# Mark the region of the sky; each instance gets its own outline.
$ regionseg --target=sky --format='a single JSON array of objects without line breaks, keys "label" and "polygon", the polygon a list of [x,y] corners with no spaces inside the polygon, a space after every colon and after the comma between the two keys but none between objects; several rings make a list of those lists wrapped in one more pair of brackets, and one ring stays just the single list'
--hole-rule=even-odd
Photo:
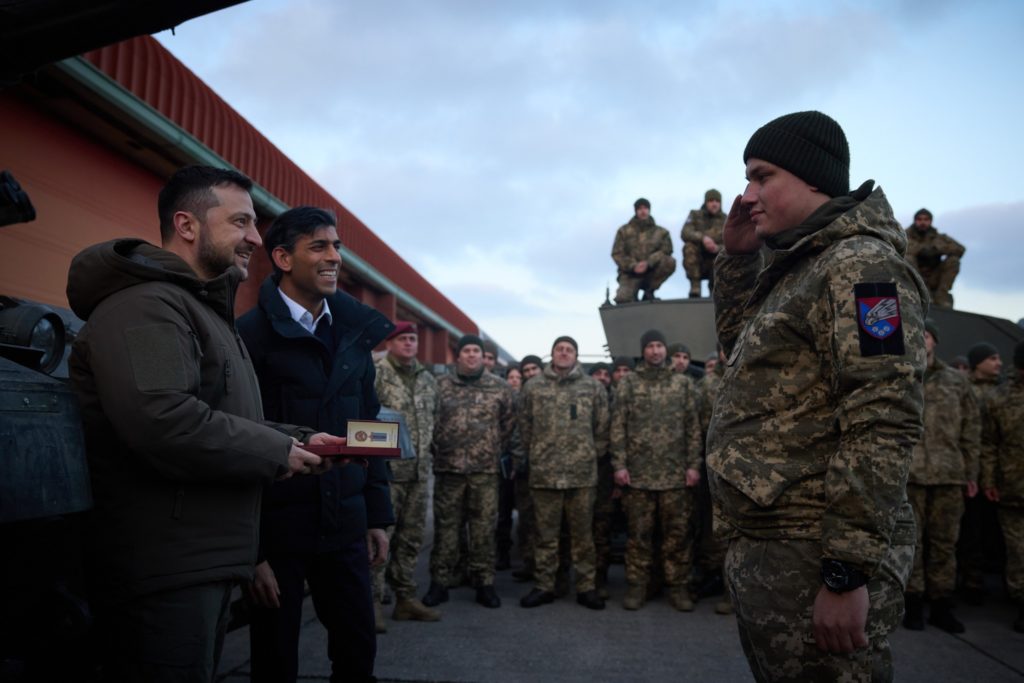
[{"label": "sky", "polygon": [[[677,260],[681,260],[680,228],[690,209],[700,208],[705,190],[717,187],[729,203],[745,187],[742,151],[754,130],[779,115],[814,108],[842,124],[851,147],[851,186],[872,178],[884,189],[902,225],[922,206],[934,212],[936,226],[968,247],[953,292],[957,308],[1017,320],[1024,317],[1023,255],[1024,182],[1020,179],[1024,101],[1024,3],[926,0],[837,2],[522,0],[511,4],[463,0],[355,2],[255,0],[190,21],[156,38],[515,357],[547,354],[553,339],[567,333],[579,341],[581,358],[594,361],[606,355],[598,308],[616,282],[610,250],[616,229],[630,219],[635,198],[648,197],[655,221],[671,232]],[[686,297],[689,283],[680,268],[657,293],[660,298]]]}]

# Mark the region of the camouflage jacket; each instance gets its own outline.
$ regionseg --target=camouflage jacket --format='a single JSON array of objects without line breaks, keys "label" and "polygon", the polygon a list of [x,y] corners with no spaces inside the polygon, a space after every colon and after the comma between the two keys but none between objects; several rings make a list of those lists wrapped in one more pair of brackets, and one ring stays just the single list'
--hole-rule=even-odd
[{"label": "camouflage jacket", "polygon": [[998,389],[999,385],[997,378],[990,379],[971,376],[969,380],[971,388],[977,403],[982,410],[984,410],[988,397],[992,395]]},{"label": "camouflage jacket", "polygon": [[[725,372],[712,418],[708,443],[708,467],[718,530],[728,537],[820,539],[823,556],[850,563],[871,575],[888,550],[894,535],[903,542],[913,535],[912,512],[906,499],[906,482],[913,449],[922,432],[923,394],[921,382],[926,362],[923,335],[924,303],[928,295],[921,278],[903,257],[906,239],[882,190],[865,184],[852,195],[833,199],[809,217],[807,222],[849,206],[828,224],[811,232],[790,231],[794,243],[746,255],[719,255],[715,263],[715,301],[718,336],[727,357]],[[859,283],[895,283],[900,318],[894,328],[901,333],[906,351],[899,356],[878,352],[868,340],[866,355],[861,349],[855,285]]]},{"label": "camouflage jacket", "polygon": [[944,257],[951,256],[961,257],[965,252],[965,247],[952,238],[932,227],[922,233],[912,226],[905,229],[907,241],[907,259],[921,271],[925,272],[939,266]]},{"label": "camouflage jacket", "polygon": [[597,460],[607,449],[609,418],[606,389],[600,383],[584,373],[578,364],[562,377],[549,365],[537,381],[528,382],[523,389],[518,418],[520,436],[530,464],[530,488],[563,489],[597,486]]},{"label": "camouflage jacket", "polygon": [[724,363],[718,363],[712,372],[706,373],[698,384],[699,410],[702,433],[707,436],[715,401],[719,392],[724,371]]},{"label": "camouflage jacket", "polygon": [[982,488],[998,487],[1001,505],[1024,507],[1024,383],[1019,375],[1000,386],[988,395],[982,412],[983,420],[981,479]]},{"label": "camouflage jacket", "polygon": [[981,426],[978,406],[968,380],[956,370],[936,358],[926,370],[924,377],[924,434],[914,449],[908,482],[920,485],[960,485],[968,481],[977,481]]},{"label": "camouflage jacket", "polygon": [[699,469],[702,461],[703,441],[699,418],[697,390],[691,379],[666,367],[655,368],[644,365],[622,378],[616,387],[610,433],[612,464],[615,470],[626,469],[630,472],[631,487],[646,490],[667,490],[685,487],[687,469]]},{"label": "camouflage jacket", "polygon": [[720,249],[723,245],[723,231],[726,215],[721,209],[714,217],[707,212],[706,208],[702,207],[701,209],[691,210],[681,230],[681,236],[684,242],[689,242],[695,244],[703,251],[703,237],[707,236],[713,239]]},{"label": "camouflage jacket", "polygon": [[673,249],[670,234],[665,228],[656,225],[652,216],[642,222],[635,217],[618,229],[613,246],[612,257],[621,272],[632,272],[637,263],[646,260],[649,264],[654,265],[664,258],[673,256]]},{"label": "camouflage jacket", "polygon": [[453,372],[437,379],[439,394],[439,408],[434,431],[434,444],[435,450],[434,471],[465,474],[476,473],[499,473],[499,456],[510,448],[515,421],[514,393],[505,381],[491,373],[485,372],[475,378],[464,378]]},{"label": "camouflage jacket", "polygon": [[[438,405],[438,389],[436,381],[428,369],[414,359],[411,368],[398,367],[386,356],[375,362],[377,367],[375,386],[381,405],[399,411],[403,416],[417,455],[416,460],[394,460],[389,463],[395,482],[426,481],[430,470],[431,458],[430,451]],[[414,378],[411,388],[404,375],[410,375]]]}]

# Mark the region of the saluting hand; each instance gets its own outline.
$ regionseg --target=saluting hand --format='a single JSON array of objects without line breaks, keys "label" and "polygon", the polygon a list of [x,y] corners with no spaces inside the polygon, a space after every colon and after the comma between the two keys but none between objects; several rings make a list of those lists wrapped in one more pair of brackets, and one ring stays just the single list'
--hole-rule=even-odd
[{"label": "saluting hand", "polygon": [[751,219],[749,208],[742,203],[741,195],[737,195],[730,210],[723,229],[724,233],[723,238],[726,252],[731,255],[739,255],[755,253],[763,246],[763,240],[756,233],[756,226]]}]

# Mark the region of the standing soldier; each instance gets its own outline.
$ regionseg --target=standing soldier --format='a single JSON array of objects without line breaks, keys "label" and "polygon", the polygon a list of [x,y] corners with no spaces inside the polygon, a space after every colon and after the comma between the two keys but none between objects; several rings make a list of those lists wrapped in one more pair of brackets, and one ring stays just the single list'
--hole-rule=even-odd
[{"label": "standing soldier", "polygon": [[[390,532],[391,555],[386,568],[386,578],[396,597],[392,618],[396,620],[438,621],[441,617],[440,611],[425,606],[416,596],[414,573],[423,539],[426,519],[427,486],[431,462],[430,450],[438,404],[437,382],[428,369],[417,360],[418,332],[414,324],[406,321],[398,321],[395,328],[386,339],[387,355],[376,362],[376,390],[382,406],[396,410],[403,416],[416,456],[415,460],[397,460],[390,462],[392,477],[390,489],[396,521]],[[384,570],[382,566],[377,572],[379,598]]]},{"label": "standing soldier", "polygon": [[708,468],[715,505],[715,524],[730,541],[725,565],[745,655],[757,680],[891,680],[892,663],[886,635],[898,625],[903,611],[903,588],[913,559],[913,512],[907,500],[906,479],[914,445],[922,431],[923,311],[928,292],[905,258],[906,239],[883,192],[868,181],[850,193],[848,141],[838,123],[818,111],[781,116],[755,131],[743,152],[748,187],[733,203],[724,230],[724,252],[716,259],[714,295],[718,336],[728,360],[712,418],[708,442]]},{"label": "standing soldier", "polygon": [[982,442],[981,484],[986,498],[999,506],[999,518],[1006,544],[1006,581],[1010,596],[1018,608],[1018,614],[1012,628],[1019,633],[1024,633],[1024,341],[1015,346],[1013,360],[1015,372],[1008,381],[990,394],[985,403]]},{"label": "standing soldier", "polygon": [[[967,604],[980,605],[984,602],[986,591],[984,584],[984,569],[988,559],[996,553],[992,546],[998,543],[998,517],[997,506],[985,496],[976,496],[967,500],[960,531],[957,552],[962,594]],[[983,410],[987,399],[997,388],[1002,369],[1002,361],[997,348],[990,343],[980,342],[971,347],[968,352],[969,380],[979,409]]]},{"label": "standing soldier", "polygon": [[618,288],[615,298],[616,304],[636,301],[639,290],[644,289],[643,300],[655,300],[654,292],[674,273],[676,267],[670,235],[666,229],[657,225],[650,213],[650,201],[641,197],[634,204],[635,215],[629,222],[618,229],[613,246],[612,257],[618,267]]},{"label": "standing soldier", "polygon": [[924,337],[928,363],[924,377],[924,435],[914,450],[908,481],[908,497],[914,509],[917,529],[917,539],[913,571],[907,586],[904,625],[911,630],[923,630],[923,596],[931,602],[930,623],[950,633],[962,633],[965,627],[952,613],[952,596],[956,583],[956,543],[964,508],[964,486],[969,499],[978,493],[977,477],[980,430],[977,404],[967,379],[937,358],[934,351],[939,341],[938,329],[931,320],[926,320]]},{"label": "standing soldier", "polygon": [[499,458],[504,449],[509,447],[515,420],[513,393],[505,381],[483,369],[483,342],[476,335],[465,335],[458,341],[455,371],[438,379],[439,407],[434,433],[435,455],[434,513],[435,537],[430,563],[431,585],[422,602],[430,608],[447,601],[459,550],[459,528],[468,523],[468,568],[478,603],[489,608],[500,608],[501,602],[494,588],[495,543],[494,536],[498,505]]},{"label": "standing soldier", "polygon": [[705,194],[705,201],[700,209],[691,210],[682,228],[681,235],[683,242],[683,268],[690,282],[689,298],[699,298],[701,294],[701,280],[708,279],[709,290],[713,290],[713,263],[722,246],[722,233],[726,215],[721,210],[721,193],[715,189],[709,189]]},{"label": "standing soldier", "polygon": [[[595,549],[596,575],[596,585],[599,596],[603,599],[608,600],[607,579],[611,553],[611,523],[615,508],[615,500],[621,496],[621,492],[614,485],[610,451],[606,448],[605,452],[599,455],[598,464],[598,475],[593,524],[593,534]],[[613,397],[611,371],[611,365],[600,362],[591,367],[589,374],[604,387],[610,411]]]},{"label": "standing soldier", "polygon": [[[713,528],[713,514],[710,487],[707,475],[706,461],[701,462],[701,479],[696,492],[697,542],[695,546],[696,563],[704,578],[698,590],[698,597],[715,594],[722,590],[723,582],[722,570],[727,544],[724,540],[715,536]],[[699,410],[702,433],[706,437],[709,429],[715,400],[720,388],[725,366],[725,361],[720,344],[715,356],[709,357],[704,376],[698,384]],[[715,608],[716,613],[725,615],[732,613],[732,606],[726,590],[725,596],[716,603]],[[711,364],[713,358],[716,362]]]},{"label": "standing soldier", "polygon": [[695,385],[689,378],[665,366],[667,350],[664,334],[651,329],[641,337],[642,366],[622,379],[616,389],[610,436],[615,483],[626,488],[623,498],[628,527],[626,555],[627,593],[622,606],[634,611],[644,604],[652,561],[652,538],[656,517],[661,526],[664,578],[670,589],[670,604],[680,611],[692,611],[694,607],[688,588],[692,563],[692,533],[690,522],[694,507],[692,488],[699,483],[702,441]]},{"label": "standing soldier", "polygon": [[568,526],[572,560],[576,570],[577,603],[592,609],[604,609],[604,600],[597,594],[595,582],[595,554],[592,529],[598,457],[607,449],[608,413],[606,391],[602,385],[585,374],[577,361],[578,347],[573,338],[564,336],[556,339],[552,349],[552,361],[541,376],[524,388],[519,417],[520,431],[524,449],[531,465],[530,482],[537,528],[535,588],[520,600],[522,607],[530,608],[553,602],[555,595],[555,582],[559,561],[559,540],[564,515]]},{"label": "standing soldier", "polygon": [[[522,582],[534,580],[534,549],[536,533],[533,504],[529,486],[529,464],[524,457],[521,462],[516,463],[515,471],[515,505],[518,515],[516,534],[523,566],[512,572],[513,579]],[[524,387],[530,379],[541,374],[543,370],[543,361],[539,356],[531,354],[523,357],[520,364]]]},{"label": "standing soldier", "polygon": [[938,231],[932,225],[932,214],[928,209],[923,208],[914,214],[914,224],[906,229],[908,245],[907,250],[907,258],[917,269],[928,287],[933,305],[943,308],[953,308],[953,298],[950,292],[960,268],[960,260],[965,252],[965,247],[951,237]]}]

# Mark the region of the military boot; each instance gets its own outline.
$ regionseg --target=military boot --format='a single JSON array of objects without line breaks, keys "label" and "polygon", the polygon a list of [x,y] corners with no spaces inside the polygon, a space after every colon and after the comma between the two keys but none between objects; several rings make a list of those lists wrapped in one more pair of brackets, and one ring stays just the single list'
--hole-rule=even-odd
[{"label": "military boot", "polygon": [[375,632],[378,634],[382,634],[386,633],[388,629],[381,605],[378,601],[374,601]]},{"label": "military boot", "polygon": [[645,604],[647,589],[646,585],[640,584],[630,584],[627,588],[626,595],[623,600],[623,608],[629,610],[638,610]]},{"label": "military boot", "polygon": [[924,630],[924,602],[921,594],[915,593],[905,593],[905,612],[903,624],[906,629],[919,631]]},{"label": "military boot", "polygon": [[441,618],[441,613],[437,610],[429,608],[420,601],[414,597],[408,598],[398,598],[392,614],[392,618],[397,621],[412,620],[430,622],[439,621]]},{"label": "military boot", "polygon": [[701,279],[690,279],[690,283],[689,298],[701,298]]},{"label": "military boot", "polygon": [[963,623],[956,619],[952,612],[952,600],[949,598],[941,598],[932,601],[930,615],[928,621],[929,624],[936,626],[945,631],[952,634],[964,633],[965,629]]},{"label": "military boot", "polygon": [[1013,628],[1016,632],[1020,633],[1024,633],[1024,601],[1022,601],[1017,603],[1018,609],[1018,614],[1016,619],[1013,624]]},{"label": "military boot", "polygon": [[438,583],[432,581],[428,590],[421,603],[428,607],[434,607],[444,602],[447,602],[449,598],[448,588]]},{"label": "military boot", "polygon": [[673,608],[679,611],[686,612],[692,612],[694,609],[694,603],[686,587],[682,586],[673,586],[669,592],[669,601]]}]

